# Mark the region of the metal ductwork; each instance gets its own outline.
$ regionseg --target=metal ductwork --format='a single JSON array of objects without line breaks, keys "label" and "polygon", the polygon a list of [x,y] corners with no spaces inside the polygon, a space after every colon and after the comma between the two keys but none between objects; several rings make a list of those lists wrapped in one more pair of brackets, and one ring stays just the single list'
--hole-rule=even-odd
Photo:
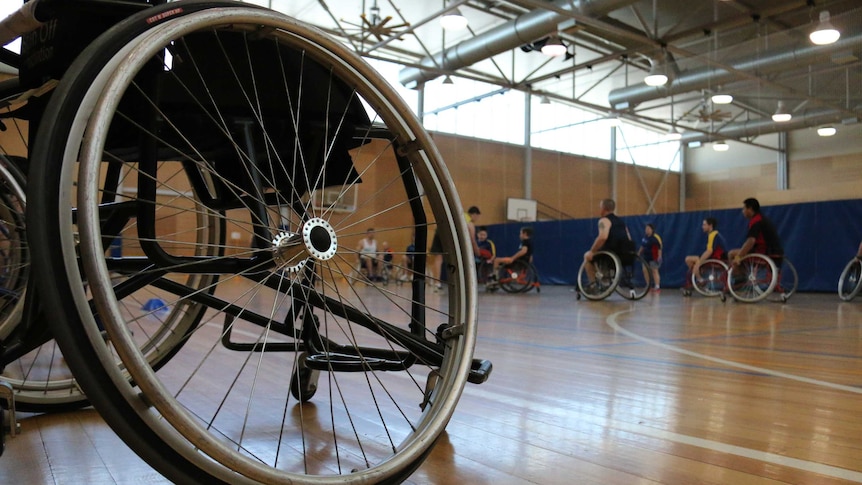
[{"label": "metal ductwork", "polygon": [[[463,68],[557,32],[559,24],[572,19],[568,16],[553,11],[537,9],[484,33],[446,49],[445,52],[420,60],[419,64],[427,68],[409,67],[402,69],[399,74],[399,80],[406,87],[413,88],[439,76],[439,70],[452,71]],[[636,2],[638,0],[557,0],[549,4],[558,8],[597,18]]]},{"label": "metal ductwork", "polygon": [[[642,83],[611,91],[608,96],[609,106],[619,110],[630,109],[643,102],[666,97],[675,94],[694,91],[739,80],[739,74],[723,69],[706,67],[684,72],[666,86],[654,87]],[[855,48],[862,44],[862,33],[840,39],[837,43],[826,46],[805,46],[798,49],[770,52],[754,57],[743,58],[732,62],[729,66],[736,71],[765,73],[776,72],[789,67],[804,65],[814,59],[828,53]]]},{"label": "metal ductwork", "polygon": [[[787,131],[827,124],[842,124],[842,112],[832,109],[824,108],[808,109],[794,116],[790,121],[778,123],[768,119],[761,119],[729,124],[712,134],[705,134],[697,132],[687,132],[682,135],[681,142],[685,143],[699,141],[705,142],[737,139],[758,136],[781,131]],[[855,118],[847,121],[855,122]]]}]

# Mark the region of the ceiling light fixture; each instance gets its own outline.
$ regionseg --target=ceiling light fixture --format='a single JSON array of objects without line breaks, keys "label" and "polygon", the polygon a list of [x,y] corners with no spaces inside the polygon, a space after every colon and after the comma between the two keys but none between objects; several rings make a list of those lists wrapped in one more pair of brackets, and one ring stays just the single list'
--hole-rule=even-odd
[{"label": "ceiling light fixture", "polygon": [[719,141],[713,144],[713,150],[718,152],[722,152],[730,150],[729,149],[729,145],[724,141]]},{"label": "ceiling light fixture", "polygon": [[822,126],[817,129],[817,134],[822,137],[827,137],[835,135],[837,133],[837,129],[830,125],[825,125],[827,126]]},{"label": "ceiling light fixture", "polygon": [[551,57],[558,57],[563,55],[567,52],[567,48],[562,42],[558,36],[550,36],[545,44],[542,46],[541,51],[544,54]]},{"label": "ceiling light fixture", "polygon": [[778,106],[776,112],[772,116],[773,121],[781,123],[789,121],[792,119],[792,115],[786,108],[783,101],[778,101]]},{"label": "ceiling light fixture", "polygon": [[457,7],[440,16],[440,23],[443,29],[451,31],[457,31],[466,28],[468,24],[468,20],[460,11]]},{"label": "ceiling light fixture", "polygon": [[644,79],[644,83],[650,86],[661,86],[665,85],[668,81],[668,77],[661,68],[665,65],[660,65],[660,64],[651,60],[651,66],[650,70],[648,74]]},{"label": "ceiling light fixture", "polygon": [[550,105],[551,103],[551,102],[548,96],[544,95],[540,97],[540,104],[545,105]]},{"label": "ceiling light fixture", "polygon": [[671,127],[669,131],[665,134],[664,139],[667,141],[676,141],[680,140],[682,136],[680,132],[677,131],[675,127]]},{"label": "ceiling light fixture", "polygon": [[442,84],[446,85],[450,85],[454,84],[454,83],[452,79],[449,75],[446,75],[443,80],[442,83]]},{"label": "ceiling light fixture", "polygon": [[732,95],[728,94],[715,94],[710,98],[714,104],[728,104],[732,103],[733,99],[734,99]]},{"label": "ceiling light fixture", "polygon": [[812,31],[809,35],[811,42],[817,45],[826,45],[834,43],[840,39],[840,32],[830,23],[830,15],[828,11],[825,10],[820,12],[819,23],[814,31]]}]

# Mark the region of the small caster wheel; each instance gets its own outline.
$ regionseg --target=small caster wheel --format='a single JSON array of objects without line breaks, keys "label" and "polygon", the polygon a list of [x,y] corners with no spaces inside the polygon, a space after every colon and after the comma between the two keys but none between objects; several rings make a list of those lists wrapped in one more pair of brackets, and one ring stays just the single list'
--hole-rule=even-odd
[{"label": "small caster wheel", "polygon": [[309,368],[307,364],[307,354],[303,353],[299,357],[296,369],[291,377],[290,386],[290,392],[299,402],[303,403],[308,401],[313,397],[317,390],[317,384],[320,372],[319,370]]}]

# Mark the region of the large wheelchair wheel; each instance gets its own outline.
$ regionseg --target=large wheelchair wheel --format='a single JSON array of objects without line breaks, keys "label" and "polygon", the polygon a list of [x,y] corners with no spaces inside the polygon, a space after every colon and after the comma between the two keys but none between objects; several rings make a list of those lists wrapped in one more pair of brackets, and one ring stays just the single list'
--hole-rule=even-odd
[{"label": "large wheelchair wheel", "polygon": [[778,280],[778,270],[773,260],[763,254],[748,254],[741,258],[738,264],[729,266],[727,281],[728,290],[734,299],[742,302],[751,303],[763,300],[773,292]]},{"label": "large wheelchair wheel", "polygon": [[854,257],[847,264],[840,275],[838,285],[838,294],[841,299],[845,301],[850,301],[859,293],[862,286],[862,260]]},{"label": "large wheelchair wheel", "polygon": [[845,301],[849,301],[859,294],[859,289],[862,288],[862,261],[858,258],[852,258],[847,264],[838,279],[838,297]]},{"label": "large wheelchair wheel", "polygon": [[621,270],[622,265],[619,258],[616,254],[606,251],[599,251],[594,254],[592,262],[595,269],[595,277],[594,281],[590,281],[589,276],[586,270],[586,262],[582,263],[578,272],[578,282],[579,294],[590,300],[603,300],[613,293],[619,284],[621,279]]},{"label": "large wheelchair wheel", "polygon": [[27,246],[25,228],[26,182],[10,158],[0,154],[0,341],[4,340],[19,323],[23,309],[29,270],[29,253]]},{"label": "large wheelchair wheel", "polygon": [[531,263],[520,260],[515,260],[510,264],[502,266],[498,271],[498,281],[501,288],[508,293],[520,293],[529,291],[534,287],[538,289],[538,275],[536,269]]},{"label": "large wheelchair wheel", "polygon": [[616,288],[616,292],[625,298],[631,300],[639,300],[646,296],[652,286],[652,277],[651,270],[648,264],[642,256],[634,255],[631,264],[622,264],[622,273],[619,283]]},{"label": "large wheelchair wheel", "polygon": [[700,294],[707,297],[712,297],[719,296],[725,291],[728,271],[728,265],[721,260],[713,259],[708,259],[701,264],[696,274],[692,272],[691,279],[692,287]]},{"label": "large wheelchair wheel", "polygon": [[798,286],[798,274],[792,262],[786,256],[782,257],[780,266],[776,264],[778,268],[778,275],[776,285],[773,292],[777,294],[778,301],[785,302],[796,292]]},{"label": "large wheelchair wheel", "polygon": [[68,410],[87,405],[87,400],[62,357],[62,354],[51,336],[44,318],[37,315],[38,303],[28,302],[26,297],[31,272],[30,253],[27,240],[26,207],[26,194],[27,180],[23,171],[27,166],[27,119],[30,115],[30,102],[38,99],[40,95],[34,95],[21,86],[17,77],[0,82],[0,120],[5,131],[0,143],[0,350],[1,380],[11,385],[19,412],[42,412]]},{"label": "large wheelchair wheel", "polygon": [[[64,284],[46,283],[58,320],[71,305],[75,317],[63,322],[56,334],[95,406],[135,451],[174,481],[249,483],[385,483],[402,481],[419,466],[450,419],[467,379],[479,383],[490,373],[490,364],[472,360],[476,331],[476,286],[466,225],[454,186],[432,141],[394,91],[356,55],[318,31],[270,11],[231,2],[183,3],[182,12],[172,16],[176,2],[124,22],[91,45],[65,76],[47,113],[56,121],[40,141],[40,188],[32,193],[55,194],[30,203],[43,226],[34,237],[42,241],[57,240],[37,269],[48,272],[52,261],[65,271]],[[138,291],[160,291],[168,308],[206,309],[182,335],[183,348],[157,374],[136,344],[138,315],[124,308]],[[353,249],[370,222],[390,240],[417,238],[410,294],[347,278],[357,255]],[[443,245],[449,291],[435,295],[424,282],[426,245],[436,225]],[[99,335],[102,327],[124,363],[123,370],[105,363]],[[160,19],[142,34],[123,38],[149,19]],[[123,255],[110,256],[110,244],[121,240]]]}]

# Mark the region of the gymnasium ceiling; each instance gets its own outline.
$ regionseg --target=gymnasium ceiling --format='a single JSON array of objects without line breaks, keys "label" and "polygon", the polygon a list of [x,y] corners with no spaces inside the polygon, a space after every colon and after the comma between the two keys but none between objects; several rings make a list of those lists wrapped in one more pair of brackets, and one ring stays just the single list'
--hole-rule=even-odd
[{"label": "gymnasium ceiling", "polygon": [[[734,139],[752,141],[763,134],[831,124],[836,126],[857,124],[862,113],[862,3],[858,0],[448,0],[267,0],[271,7],[313,24],[349,43],[364,56],[394,61],[404,66],[400,73],[400,82],[409,87],[440,81],[447,74],[547,96],[551,101],[576,105],[609,116],[619,116],[660,131],[679,130],[684,141]],[[842,37],[834,45],[814,46],[807,37],[826,9]],[[454,32],[441,29],[438,17],[457,7],[469,21],[468,28]],[[648,87],[643,82],[653,60],[672,78],[664,87]],[[551,35],[558,35],[567,47],[566,55],[552,58],[540,53],[541,44]],[[775,123],[771,118],[781,100],[794,117],[789,123]],[[732,105],[713,104],[711,94],[732,94]]]}]

